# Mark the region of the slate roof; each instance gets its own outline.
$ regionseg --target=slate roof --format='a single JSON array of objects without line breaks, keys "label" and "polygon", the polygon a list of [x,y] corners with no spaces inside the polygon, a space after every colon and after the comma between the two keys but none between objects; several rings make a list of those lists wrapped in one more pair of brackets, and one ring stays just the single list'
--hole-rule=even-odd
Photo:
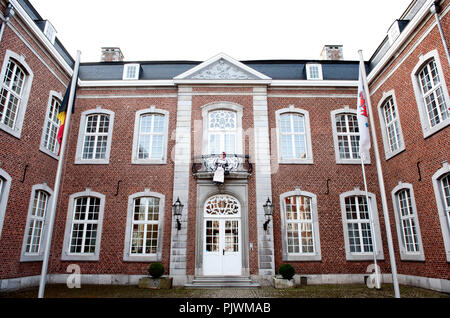
[{"label": "slate roof", "polygon": [[[306,63],[317,63],[322,64],[323,80],[358,80],[358,61],[350,61],[294,60],[259,60],[257,61],[241,61],[242,63],[275,80],[306,80]],[[131,63],[139,63],[141,68],[139,80],[168,80],[187,71],[201,63],[198,61],[149,61],[145,62],[139,61],[131,62],[107,62],[81,63],[79,77],[83,80],[121,80],[122,78],[124,64]]]}]

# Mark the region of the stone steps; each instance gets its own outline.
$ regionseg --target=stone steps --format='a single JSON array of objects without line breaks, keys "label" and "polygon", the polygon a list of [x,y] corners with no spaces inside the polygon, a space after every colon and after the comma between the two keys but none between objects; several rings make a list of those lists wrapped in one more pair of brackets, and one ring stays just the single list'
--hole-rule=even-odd
[{"label": "stone steps", "polygon": [[260,284],[252,282],[249,276],[195,276],[191,283],[185,284],[185,288],[259,288]]}]

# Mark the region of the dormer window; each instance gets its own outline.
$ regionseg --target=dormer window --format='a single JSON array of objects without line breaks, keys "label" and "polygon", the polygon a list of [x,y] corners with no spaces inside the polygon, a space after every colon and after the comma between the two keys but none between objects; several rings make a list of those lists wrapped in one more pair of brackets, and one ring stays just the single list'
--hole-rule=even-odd
[{"label": "dormer window", "polygon": [[321,64],[308,64],[306,65],[307,79],[310,80],[322,80],[322,68]]},{"label": "dormer window", "polygon": [[56,31],[52,24],[47,20],[45,22],[44,33],[51,43],[54,44],[56,36]]},{"label": "dormer window", "polygon": [[123,80],[135,80],[139,79],[140,64],[125,64],[124,67],[123,76]]}]

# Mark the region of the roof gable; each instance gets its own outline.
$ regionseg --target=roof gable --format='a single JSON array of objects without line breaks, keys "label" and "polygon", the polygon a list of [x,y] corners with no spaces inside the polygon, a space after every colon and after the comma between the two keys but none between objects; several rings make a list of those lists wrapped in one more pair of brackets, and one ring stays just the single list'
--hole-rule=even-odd
[{"label": "roof gable", "polygon": [[270,82],[271,78],[240,62],[230,57],[225,54],[221,53],[183,73],[173,78],[175,82],[215,82],[217,81],[222,82],[255,82],[253,81],[262,82]]}]

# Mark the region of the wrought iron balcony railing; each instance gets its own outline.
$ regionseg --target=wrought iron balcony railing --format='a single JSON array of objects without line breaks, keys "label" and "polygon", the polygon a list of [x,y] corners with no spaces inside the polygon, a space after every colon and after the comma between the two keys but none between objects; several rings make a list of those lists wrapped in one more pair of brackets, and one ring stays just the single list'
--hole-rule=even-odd
[{"label": "wrought iron balcony railing", "polygon": [[219,164],[223,165],[225,176],[232,174],[237,175],[242,174],[248,177],[251,173],[253,168],[250,162],[250,155],[228,154],[209,154],[211,155],[194,156],[192,167],[192,172],[195,176],[206,175],[210,175],[214,173]]}]

